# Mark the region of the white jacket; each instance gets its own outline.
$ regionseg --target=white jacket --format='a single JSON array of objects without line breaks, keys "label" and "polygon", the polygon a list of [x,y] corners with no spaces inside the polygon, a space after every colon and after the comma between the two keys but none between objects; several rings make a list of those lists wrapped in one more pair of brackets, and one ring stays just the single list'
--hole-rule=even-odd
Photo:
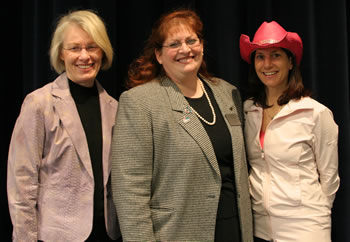
[{"label": "white jacket", "polygon": [[[328,218],[324,226],[330,228],[331,221],[330,216],[335,194],[339,187],[340,180],[338,174],[338,127],[334,121],[332,113],[329,109],[311,98],[307,97],[300,100],[292,100],[286,105],[282,109],[269,124],[266,129],[264,141],[264,148],[261,147],[259,137],[263,115],[263,109],[254,105],[252,99],[244,102],[245,120],[245,134],[247,147],[248,159],[251,167],[249,179],[256,230],[255,236],[259,236],[259,231],[264,231],[265,235],[259,237],[267,239],[276,239],[278,233],[273,222],[266,223],[270,217],[286,218],[286,224],[292,218],[297,219],[300,227],[307,226],[302,224],[303,218]],[[281,219],[278,223],[285,220]]]}]

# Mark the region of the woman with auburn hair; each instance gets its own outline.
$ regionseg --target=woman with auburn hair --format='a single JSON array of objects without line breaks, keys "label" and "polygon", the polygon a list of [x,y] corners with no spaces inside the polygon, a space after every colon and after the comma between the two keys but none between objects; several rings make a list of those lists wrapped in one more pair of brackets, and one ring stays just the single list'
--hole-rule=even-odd
[{"label": "woman with auburn hair", "polygon": [[204,43],[202,33],[203,24],[197,14],[191,10],[177,10],[164,15],[155,23],[142,55],[131,64],[129,72],[129,89],[120,96],[112,147],[112,188],[123,238],[128,241],[252,241],[252,219],[248,186],[248,175],[243,138],[242,121],[242,113],[239,94],[236,88],[224,80],[210,76],[207,71],[203,57]]}]

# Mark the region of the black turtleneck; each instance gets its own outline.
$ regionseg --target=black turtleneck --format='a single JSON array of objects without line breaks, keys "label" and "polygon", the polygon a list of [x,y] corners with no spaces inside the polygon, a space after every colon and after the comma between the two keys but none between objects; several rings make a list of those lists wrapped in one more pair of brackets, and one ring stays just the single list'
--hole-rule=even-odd
[{"label": "black turtleneck", "polygon": [[71,94],[75,102],[85,133],[88,145],[92,166],[95,184],[94,191],[94,201],[93,232],[100,231],[105,231],[104,212],[104,194],[103,177],[102,154],[102,148],[103,144],[102,137],[102,132],[101,115],[98,90],[96,84],[92,87],[85,87],[77,84],[69,80],[69,85]]}]

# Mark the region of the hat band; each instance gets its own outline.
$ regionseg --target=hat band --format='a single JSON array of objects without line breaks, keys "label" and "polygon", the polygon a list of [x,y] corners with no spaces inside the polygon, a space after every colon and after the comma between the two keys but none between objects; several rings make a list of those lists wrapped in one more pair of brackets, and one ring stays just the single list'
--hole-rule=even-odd
[{"label": "hat band", "polygon": [[256,43],[256,44],[260,45],[267,44],[272,44],[280,42],[281,41],[279,41],[272,39],[265,39],[267,40],[262,40]]}]

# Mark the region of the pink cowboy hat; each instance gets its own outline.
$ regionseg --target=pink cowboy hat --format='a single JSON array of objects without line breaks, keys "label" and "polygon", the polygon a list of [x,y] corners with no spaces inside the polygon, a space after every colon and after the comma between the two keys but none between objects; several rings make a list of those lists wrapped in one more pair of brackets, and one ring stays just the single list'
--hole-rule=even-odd
[{"label": "pink cowboy hat", "polygon": [[302,41],[298,34],[293,32],[288,32],[283,28],[275,21],[269,22],[265,21],[257,30],[254,36],[253,42],[250,42],[249,36],[242,34],[240,37],[240,53],[243,60],[250,64],[251,62],[251,53],[255,51],[256,49],[278,47],[287,49],[294,54],[297,65],[299,65],[302,57],[303,47]]}]

